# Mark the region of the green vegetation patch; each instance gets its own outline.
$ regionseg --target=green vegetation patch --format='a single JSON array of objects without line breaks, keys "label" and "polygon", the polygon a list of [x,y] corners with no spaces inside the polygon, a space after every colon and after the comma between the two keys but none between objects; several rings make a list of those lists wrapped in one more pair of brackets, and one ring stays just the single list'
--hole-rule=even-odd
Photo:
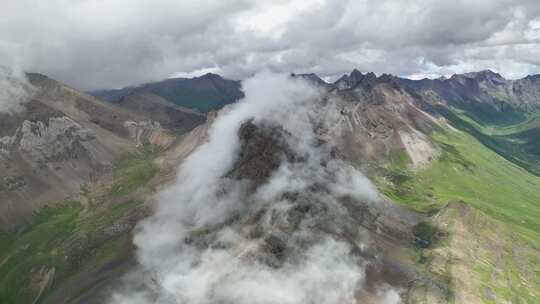
[{"label": "green vegetation patch", "polygon": [[412,162],[408,154],[405,149],[401,149],[399,150],[391,150],[389,154],[389,160],[391,167],[400,170],[407,170],[408,165]]},{"label": "green vegetation patch", "polygon": [[451,201],[464,201],[482,210],[488,214],[510,225],[536,244],[540,244],[540,177],[530,173],[489,149],[467,133],[450,131],[431,134],[432,138],[442,149],[442,155],[428,167],[417,172],[392,169],[384,177],[375,179],[381,190],[395,201],[407,205],[420,212],[431,213],[439,209]]},{"label": "green vegetation patch", "polygon": [[529,117],[518,123],[511,125],[500,125],[496,124],[484,125],[470,118],[467,113],[454,109],[448,109],[441,107],[437,109],[457,128],[470,134],[483,144],[505,158],[532,173],[540,176],[540,115],[533,113]]},{"label": "green vegetation patch", "polygon": [[434,226],[428,222],[421,222],[413,227],[413,232],[416,238],[416,245],[422,248],[427,248],[436,241],[438,232],[438,228]]},{"label": "green vegetation patch", "polygon": [[146,146],[137,151],[129,154],[128,154],[115,166],[114,173],[115,182],[114,183],[111,190],[111,195],[116,196],[120,196],[128,194],[139,187],[146,186],[150,180],[154,177],[158,170],[157,166],[154,164],[153,160],[158,152],[154,146]]},{"label": "green vegetation patch", "polygon": [[41,290],[50,285],[52,281],[47,282],[46,273],[54,269],[54,277],[48,280],[60,281],[65,278],[67,267],[64,259],[69,253],[66,245],[69,237],[75,230],[77,217],[82,207],[76,202],[66,202],[61,205],[53,208],[45,208],[37,215],[33,224],[16,234],[4,234],[0,239],[0,260],[3,261],[0,267],[0,303],[31,303]]},{"label": "green vegetation patch", "polygon": [[91,273],[117,257],[125,244],[133,223],[129,218],[143,218],[147,211],[143,203],[145,194],[149,193],[148,184],[158,171],[153,161],[158,152],[152,147],[145,147],[126,156],[114,167],[112,187],[103,189],[104,193],[92,193],[88,185],[82,185],[80,193],[88,202],[84,205],[76,201],[68,201],[49,207],[43,208],[24,229],[16,232],[0,232],[0,303],[32,303],[38,299],[37,303],[47,300],[47,296],[55,289],[84,271]]},{"label": "green vegetation patch", "polygon": [[[480,211],[472,208],[463,210],[454,209],[450,225],[455,228],[445,226],[453,232],[449,235],[453,240],[449,245],[454,253],[449,260],[449,271],[453,272],[456,280],[461,280],[462,284],[472,284],[474,292],[486,303],[538,303],[540,299],[540,282],[538,278],[539,262],[538,250],[532,243],[513,231],[512,227],[487,216]],[[463,273],[462,267],[471,270],[470,276],[466,278],[460,277]],[[452,269],[458,263],[462,268]],[[460,223],[459,228],[455,227],[455,223]]]}]

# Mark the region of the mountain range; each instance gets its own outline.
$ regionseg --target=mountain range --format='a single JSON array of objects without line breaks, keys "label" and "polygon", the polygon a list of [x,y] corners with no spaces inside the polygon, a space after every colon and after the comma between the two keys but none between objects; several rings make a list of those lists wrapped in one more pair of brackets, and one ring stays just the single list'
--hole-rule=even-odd
[{"label": "mountain range", "polygon": [[[304,180],[308,185],[304,192],[285,191],[277,201],[287,200],[291,205],[284,209],[264,204],[194,230],[186,236],[186,246],[207,249],[225,245],[216,241],[230,227],[261,246],[254,249],[241,241],[230,246],[243,249],[267,266],[278,270],[302,256],[301,251],[316,238],[332,238],[351,247],[350,256],[366,265],[362,291],[355,299],[362,303],[377,303],[386,287],[404,303],[534,303],[540,300],[538,272],[540,232],[540,75],[510,81],[491,71],[454,75],[449,78],[415,80],[354,70],[330,84],[314,74],[292,74],[285,79],[292,84],[307,83],[318,93],[314,101],[291,109],[310,117],[308,127],[313,134],[313,156],[295,145],[306,133],[287,128],[293,122],[275,117],[271,111],[241,123],[234,131],[238,139],[238,154],[227,170],[215,180],[220,184],[231,180],[247,182],[243,199],[250,201],[271,182],[284,163],[315,171],[322,180]],[[0,252],[0,303],[102,303],[119,284],[118,279],[138,266],[133,240],[136,224],[153,214],[158,194],[181,178],[183,165],[217,136],[212,136],[222,119],[239,108],[243,100],[264,99],[264,94],[243,91],[242,84],[211,73],[191,79],[178,78],[132,87],[83,93],[41,74],[28,73],[27,78],[36,91],[24,104],[24,111],[0,114]],[[340,180],[333,166],[358,170],[368,177],[380,196],[376,205],[371,200],[347,194],[333,196],[332,205],[320,199],[336,191],[333,187],[348,186],[350,179]],[[214,154],[227,153],[218,144]],[[264,92],[264,82],[255,88]]]},{"label": "mountain range", "polygon": [[[504,157],[535,174],[540,174],[540,152],[538,127],[535,114],[539,111],[540,87],[540,75],[535,75],[516,80],[506,80],[501,75],[489,70],[464,74],[456,74],[449,78],[413,80],[385,74],[378,77],[373,73],[363,74],[355,69],[349,74],[341,77],[333,83],[328,83],[315,74],[292,74],[331,91],[336,90],[350,99],[374,100],[378,98],[373,92],[376,86],[392,86],[407,94],[413,104],[423,111],[450,120],[453,126],[472,134],[478,140]],[[156,100],[145,104],[157,104],[161,98],[179,106],[207,112],[218,109],[237,100],[243,96],[238,82],[225,79],[215,74],[207,74],[200,77],[190,79],[178,78],[115,90],[106,90],[91,92],[95,96],[133,109],[138,102],[132,99],[150,98]]]}]

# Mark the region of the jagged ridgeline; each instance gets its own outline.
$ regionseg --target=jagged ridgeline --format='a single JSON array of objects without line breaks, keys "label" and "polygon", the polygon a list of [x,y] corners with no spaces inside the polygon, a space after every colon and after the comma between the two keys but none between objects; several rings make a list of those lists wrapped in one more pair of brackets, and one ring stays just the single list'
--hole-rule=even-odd
[{"label": "jagged ridgeline", "polygon": [[9,93],[15,101],[0,112],[0,225],[0,303],[461,303],[538,302],[540,288],[536,276],[540,238],[540,182],[536,134],[538,130],[538,76],[509,81],[490,71],[459,75],[446,79],[416,81],[355,71],[329,84],[314,74],[287,75],[260,74],[240,83],[211,74],[192,79],[175,79],[112,91],[99,91],[94,98],[39,74],[8,76],[19,84]]}]

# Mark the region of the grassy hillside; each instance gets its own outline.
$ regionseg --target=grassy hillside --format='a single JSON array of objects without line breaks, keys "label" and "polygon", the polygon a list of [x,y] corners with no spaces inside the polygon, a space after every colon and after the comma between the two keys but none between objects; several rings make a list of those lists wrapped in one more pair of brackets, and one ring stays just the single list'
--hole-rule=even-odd
[{"label": "grassy hillside", "polygon": [[[95,188],[82,186],[80,195],[72,199],[42,210],[36,215],[32,224],[16,232],[4,232],[0,234],[0,303],[40,303],[45,302],[56,303],[68,295],[72,296],[84,291],[85,283],[103,279],[103,274],[113,270],[115,262],[126,258],[127,251],[131,245],[130,231],[136,221],[145,215],[147,211],[143,203],[146,195],[150,190],[147,185],[157,171],[153,161],[156,152],[149,148],[145,148],[135,153],[127,155],[119,162],[109,183]],[[75,287],[55,294],[50,300],[50,291],[73,279],[79,280]],[[81,280],[81,274],[87,274],[86,278]]]},{"label": "grassy hillside", "polygon": [[453,294],[454,303],[538,303],[540,299],[540,223],[540,178],[508,160],[487,147],[470,135],[460,131],[448,129],[444,132],[432,134],[432,138],[442,149],[440,157],[429,166],[416,172],[408,171],[406,154],[395,153],[386,167],[379,167],[369,172],[381,191],[397,202],[431,216],[431,220],[444,234],[443,241],[427,249],[416,249],[419,263],[428,271],[449,279]]},{"label": "grassy hillside", "polygon": [[464,201],[494,217],[510,225],[530,240],[540,244],[540,177],[530,173],[487,148],[474,138],[466,133],[449,130],[447,132],[432,134],[433,139],[442,147],[442,156],[428,167],[417,172],[411,172],[398,166],[393,165],[392,170],[378,178],[378,182],[383,192],[399,203],[405,204],[419,211],[429,213],[439,209],[451,201]]},{"label": "grassy hillside", "polygon": [[[540,249],[540,177],[529,172],[490,149],[468,133],[448,129],[430,136],[441,148],[441,156],[428,167],[415,172],[408,170],[408,156],[404,153],[395,150],[388,159],[388,165],[374,168],[370,173],[380,190],[397,202],[429,215],[437,214],[432,223],[442,231],[448,232],[448,239],[434,246],[420,250],[419,263],[429,271],[448,278],[456,290],[454,297],[456,303],[473,303],[467,297],[478,298],[487,303],[500,303],[502,299],[516,303],[536,303],[540,290],[538,253]],[[101,184],[82,187],[79,195],[58,205],[40,210],[32,224],[19,231],[0,234],[0,303],[60,303],[67,299],[76,299],[86,303],[92,303],[93,288],[99,285],[110,285],[110,278],[117,278],[132,256],[131,231],[134,224],[148,213],[144,201],[153,190],[148,184],[158,172],[153,160],[159,152],[145,146],[136,153],[127,155],[118,162],[110,179]],[[460,201],[475,208],[467,209],[448,203]],[[496,129],[498,135],[515,134],[514,130]],[[479,126],[472,126],[487,136],[495,136]],[[532,129],[521,125],[519,131]],[[537,120],[532,120],[529,126],[535,124]],[[429,240],[435,233],[429,232]]]},{"label": "grassy hillside", "polygon": [[476,139],[502,156],[532,173],[540,176],[540,115],[533,113],[524,121],[511,125],[487,124],[489,125],[482,124],[472,119],[463,112],[457,110],[440,107],[439,112],[443,114],[455,127],[468,133],[475,137]]},{"label": "grassy hillside", "polygon": [[454,202],[444,207],[432,220],[432,224],[445,233],[443,240],[430,248],[420,250],[422,266],[428,271],[449,279],[452,287],[453,303],[538,303],[540,299],[540,273],[538,248],[515,232],[507,225],[464,203],[458,203]]}]

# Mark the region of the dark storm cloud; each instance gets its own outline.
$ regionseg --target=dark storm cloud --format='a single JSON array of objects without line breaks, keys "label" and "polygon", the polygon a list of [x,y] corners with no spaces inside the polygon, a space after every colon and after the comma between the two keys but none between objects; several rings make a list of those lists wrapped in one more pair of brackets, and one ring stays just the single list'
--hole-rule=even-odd
[{"label": "dark storm cloud", "polygon": [[233,78],[243,78],[263,69],[281,72],[316,72],[324,76],[335,76],[357,67],[362,70],[418,77],[489,68],[498,70],[509,77],[519,77],[525,74],[539,72],[540,2],[535,0],[478,0],[474,1],[412,0],[338,0],[270,0],[205,0],[199,1],[147,0],[84,1],[52,0],[48,1],[8,0],[0,12],[0,63],[42,72],[82,89],[119,87],[168,77],[176,73],[182,74],[211,69]]}]

